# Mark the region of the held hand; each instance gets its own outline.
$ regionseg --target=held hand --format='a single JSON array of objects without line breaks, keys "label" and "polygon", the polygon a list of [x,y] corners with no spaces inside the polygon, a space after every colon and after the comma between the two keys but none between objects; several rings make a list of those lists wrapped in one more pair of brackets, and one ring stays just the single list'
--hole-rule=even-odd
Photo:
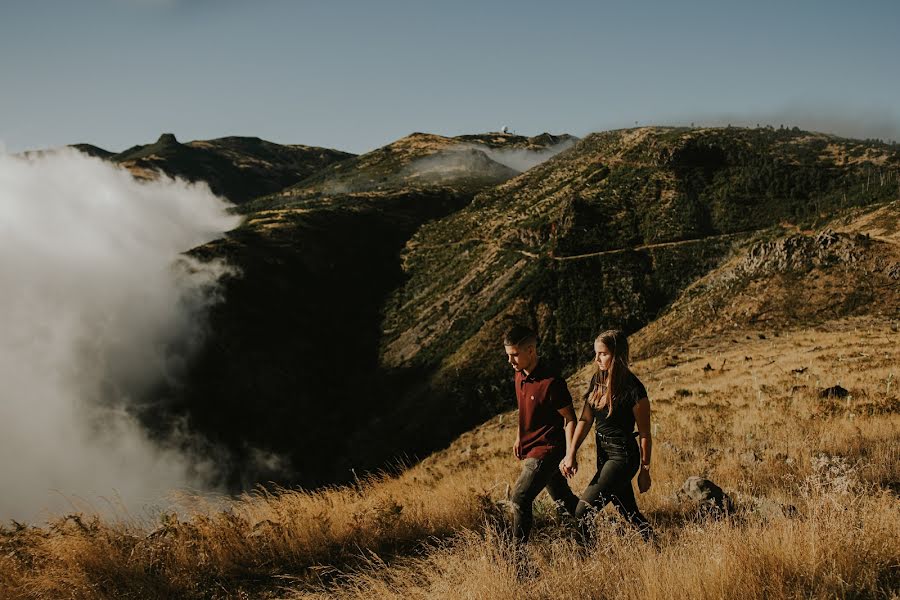
[{"label": "held hand", "polygon": [[560,463],[560,471],[565,477],[570,478],[574,476],[577,472],[578,466],[576,457],[566,456]]},{"label": "held hand", "polygon": [[516,439],[516,440],[513,447],[514,454],[517,459],[521,459],[522,458],[521,453],[521,443],[519,439]]},{"label": "held hand", "polygon": [[651,479],[649,471],[641,468],[638,477],[638,489],[642,494],[649,490],[651,486]]}]

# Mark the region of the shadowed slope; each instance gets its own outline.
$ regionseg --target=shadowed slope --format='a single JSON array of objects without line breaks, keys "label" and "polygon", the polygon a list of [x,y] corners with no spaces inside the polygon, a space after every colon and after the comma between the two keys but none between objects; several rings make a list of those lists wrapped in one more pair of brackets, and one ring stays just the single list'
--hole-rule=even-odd
[{"label": "shadowed slope", "polygon": [[[366,445],[354,443],[354,434],[371,429],[392,428],[398,424],[381,420],[400,393],[423,378],[417,371],[385,372],[378,367],[378,345],[382,335],[380,324],[385,298],[403,281],[399,252],[422,223],[450,214],[468,204],[476,192],[512,177],[517,172],[493,161],[469,142],[415,133],[388,146],[338,164],[280,193],[260,198],[240,208],[248,215],[246,224],[223,240],[193,251],[201,257],[224,257],[242,273],[224,282],[224,302],[213,309],[208,347],[191,368],[183,388],[169,392],[170,403],[148,419],[157,423],[173,412],[187,416],[190,426],[229,450],[232,461],[226,468],[232,489],[241,489],[269,479],[309,486],[353,478],[353,471],[379,467],[403,450],[389,435]],[[528,138],[514,138],[508,144],[534,145]]]}]

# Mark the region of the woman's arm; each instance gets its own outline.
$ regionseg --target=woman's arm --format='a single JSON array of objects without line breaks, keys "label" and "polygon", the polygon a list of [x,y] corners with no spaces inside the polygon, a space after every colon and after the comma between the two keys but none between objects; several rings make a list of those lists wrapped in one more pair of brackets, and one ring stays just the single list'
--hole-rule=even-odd
[{"label": "woman's arm", "polygon": [[571,444],[567,444],[567,450],[566,455],[560,465],[561,472],[568,477],[574,475],[577,471],[577,452],[586,436],[594,420],[594,414],[589,402],[585,401],[573,434]]},{"label": "woman's arm", "polygon": [[640,452],[641,456],[641,464],[638,479],[638,488],[641,493],[645,492],[651,487],[650,470],[650,465],[652,449],[652,442],[650,422],[651,422],[651,412],[649,399],[645,397],[640,400],[634,405],[633,409],[638,431]]}]

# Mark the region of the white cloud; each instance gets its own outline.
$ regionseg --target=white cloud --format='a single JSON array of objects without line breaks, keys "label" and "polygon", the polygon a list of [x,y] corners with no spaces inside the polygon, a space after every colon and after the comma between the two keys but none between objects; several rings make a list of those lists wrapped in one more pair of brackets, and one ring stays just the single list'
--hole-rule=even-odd
[{"label": "white cloud", "polygon": [[0,154],[0,388],[0,519],[32,520],[61,508],[64,498],[80,497],[92,503],[96,498],[118,496],[131,510],[161,499],[169,490],[203,485],[209,465],[152,441],[125,408],[162,379],[173,378],[202,335],[202,315],[215,297],[216,280],[228,269],[222,263],[200,264],[179,253],[217,237],[237,224],[239,218],[226,214],[227,205],[205,187],[167,179],[149,183],[137,183],[127,172],[71,149],[26,158]]},{"label": "white cloud", "polygon": [[481,148],[491,159],[518,171],[523,172],[574,146],[575,142],[571,140],[564,140],[545,148],[537,150],[518,148]]}]

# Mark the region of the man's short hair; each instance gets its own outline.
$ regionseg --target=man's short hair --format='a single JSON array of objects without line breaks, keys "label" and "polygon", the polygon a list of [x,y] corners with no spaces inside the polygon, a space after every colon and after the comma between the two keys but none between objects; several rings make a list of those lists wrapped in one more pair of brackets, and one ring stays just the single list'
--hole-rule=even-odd
[{"label": "man's short hair", "polygon": [[504,346],[524,346],[533,344],[537,345],[537,334],[529,327],[522,325],[515,325],[509,329],[504,336]]}]

